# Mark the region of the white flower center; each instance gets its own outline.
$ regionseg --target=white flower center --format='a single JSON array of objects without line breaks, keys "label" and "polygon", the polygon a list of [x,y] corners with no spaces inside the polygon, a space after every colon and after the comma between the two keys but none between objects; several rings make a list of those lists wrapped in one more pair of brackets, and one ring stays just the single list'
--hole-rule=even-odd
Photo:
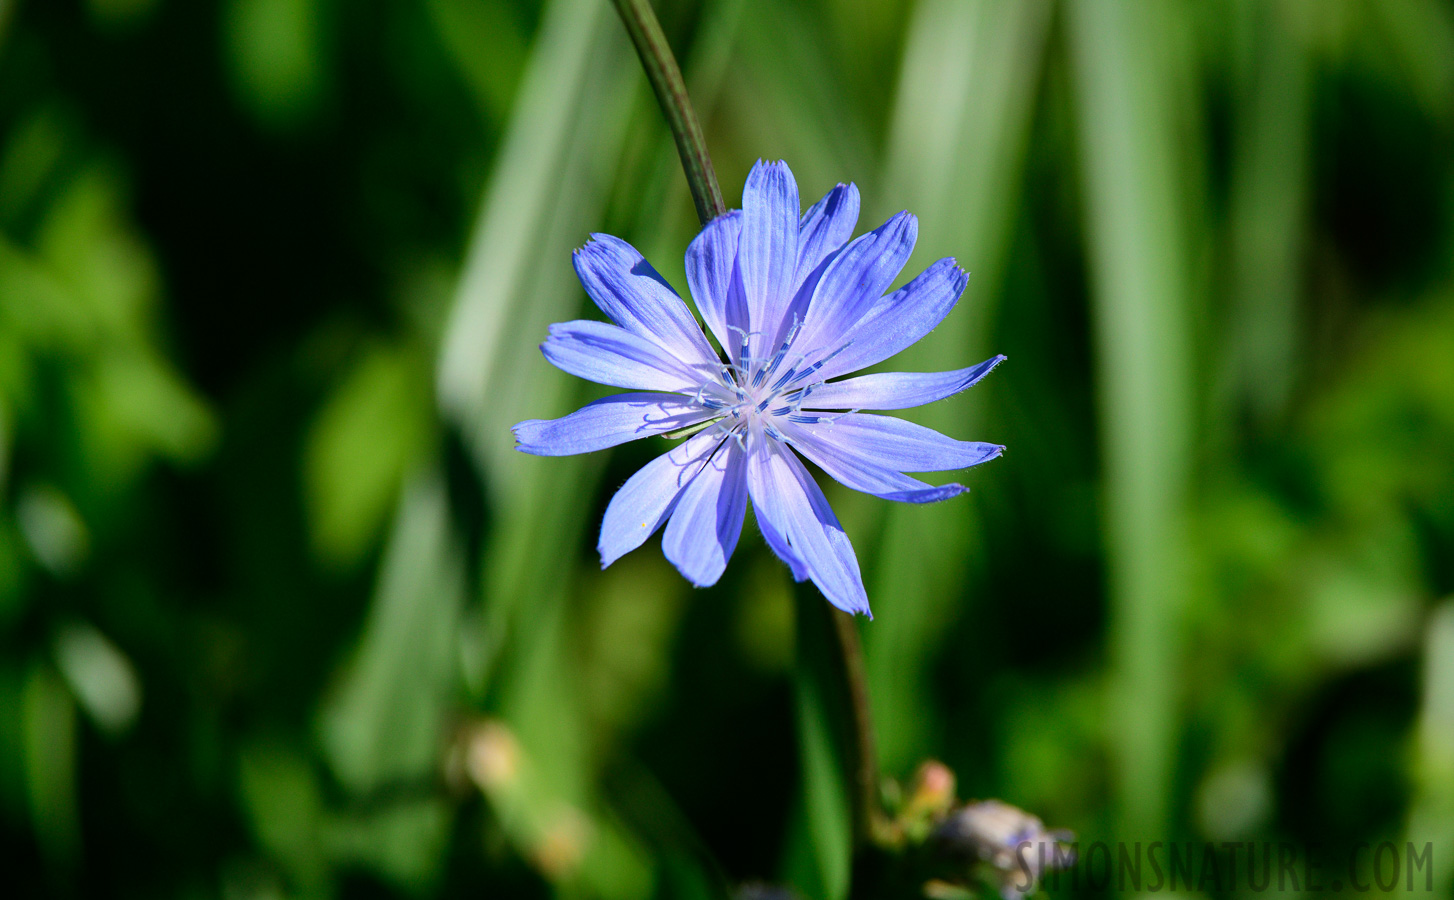
[{"label": "white flower center", "polygon": [[791,346],[801,327],[796,320],[774,354],[764,358],[749,356],[749,335],[733,328],[742,338],[739,355],[742,364],[723,364],[715,377],[701,385],[695,399],[708,409],[721,412],[714,425],[739,440],[744,433],[763,433],[780,440],[786,440],[779,427],[784,421],[800,425],[829,424],[840,414],[802,413],[802,405],[822,379],[815,377],[824,364],[844,348],[840,348],[810,363],[806,354],[788,355]]}]

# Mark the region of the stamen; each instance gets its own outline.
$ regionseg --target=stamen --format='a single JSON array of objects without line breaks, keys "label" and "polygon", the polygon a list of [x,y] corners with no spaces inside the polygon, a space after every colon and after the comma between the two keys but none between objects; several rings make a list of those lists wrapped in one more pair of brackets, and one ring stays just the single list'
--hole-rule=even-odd
[{"label": "stamen", "polygon": [[[757,387],[765,376],[776,368],[782,360],[801,328],[801,321],[795,312],[792,326],[776,353],[768,363],[766,367],[760,370],[754,378],[753,387]],[[782,382],[770,389],[775,390]]]},{"label": "stamen", "polygon": [[815,384],[810,384],[795,390],[783,396],[783,399],[795,407],[801,406],[804,400],[810,395],[817,385]]},{"label": "stamen", "polygon": [[801,414],[789,415],[787,420],[799,424],[822,424],[832,426],[839,418],[860,412],[860,409],[851,409],[843,412],[808,415]]},{"label": "stamen", "polygon": [[851,346],[854,341],[849,341],[836,349],[832,352],[797,375],[796,380],[800,381],[810,376],[818,371],[824,365],[840,354]]},{"label": "stamen", "polygon": [[741,431],[735,424],[728,428],[723,425],[724,419],[719,419],[713,424],[724,431],[725,437],[733,439],[744,452],[746,448]]},{"label": "stamen", "polygon": [[754,335],[760,334],[760,332],[754,331],[748,331],[740,327],[729,325],[728,327],[729,331],[740,333],[741,335],[740,349],[738,355],[739,360],[745,362],[748,360],[748,352],[750,348],[750,338]]},{"label": "stamen", "polygon": [[775,392],[782,387],[792,379],[796,372],[796,367],[792,366],[785,371],[769,389],[770,391]]}]

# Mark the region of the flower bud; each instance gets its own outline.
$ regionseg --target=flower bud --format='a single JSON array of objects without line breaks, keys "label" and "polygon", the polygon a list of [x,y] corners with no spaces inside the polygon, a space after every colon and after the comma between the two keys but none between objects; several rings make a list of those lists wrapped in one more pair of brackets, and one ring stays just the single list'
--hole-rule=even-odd
[{"label": "flower bud", "polygon": [[927,760],[917,769],[905,806],[905,815],[913,817],[923,816],[938,817],[950,809],[955,799],[956,778],[952,770],[938,760]]}]

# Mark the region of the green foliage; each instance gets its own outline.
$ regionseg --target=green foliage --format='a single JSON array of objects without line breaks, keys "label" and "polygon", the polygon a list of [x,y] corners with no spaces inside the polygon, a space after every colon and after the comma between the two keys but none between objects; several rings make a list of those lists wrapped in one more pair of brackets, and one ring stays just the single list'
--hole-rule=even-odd
[{"label": "green foliage", "polygon": [[339,564],[357,564],[386,522],[407,470],[425,456],[433,421],[420,398],[429,396],[426,367],[413,348],[379,346],[366,349],[320,410],[310,430],[304,452],[304,475],[314,547],[324,561]]},{"label": "green foliage", "polygon": [[329,63],[325,42],[325,3],[320,0],[229,0],[227,7],[226,44],[236,92],[265,126],[280,129],[295,127],[315,115],[324,98]]},{"label": "green foliage", "polygon": [[[598,395],[540,359],[547,324],[592,315],[569,256],[594,230],[632,240],[679,289],[695,219],[671,140],[612,10],[603,0],[233,0],[212,4],[126,0],[0,3],[0,822],[17,896],[343,897],[347,896],[726,897],[742,882],[791,883],[805,898],[853,896],[848,758],[839,687],[823,678],[819,597],[792,582],[749,528],[721,585],[693,591],[650,545],[599,572],[593,531],[612,490],[668,442],[657,439],[582,458],[540,459],[513,451],[512,422],[562,414]],[[755,158],[786,157],[809,198],[846,179],[863,189],[866,229],[902,207],[922,218],[911,273],[948,254],[973,273],[960,309],[891,369],[956,369],[1004,351],[1011,359],[973,391],[907,415],[958,437],[1006,442],[1006,458],[968,474],[974,494],[929,508],[899,507],[827,487],[859,552],[877,619],[862,628],[883,769],[901,781],[927,756],[946,761],[967,797],[1000,797],[1088,840],[1316,841],[1336,852],[1366,840],[1434,841],[1438,890],[1449,896],[1454,825],[1454,267],[1454,12],[1446,1],[673,0],[654,4],[685,73],[730,206]]]}]

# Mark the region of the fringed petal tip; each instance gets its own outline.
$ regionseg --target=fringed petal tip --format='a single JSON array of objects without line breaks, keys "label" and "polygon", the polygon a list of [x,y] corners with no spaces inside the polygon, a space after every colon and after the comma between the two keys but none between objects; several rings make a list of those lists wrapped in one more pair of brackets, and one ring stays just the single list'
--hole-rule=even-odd
[{"label": "fringed petal tip", "polygon": [[984,445],[985,449],[982,457],[970,463],[968,467],[978,466],[1002,457],[1008,448],[1004,445]]},{"label": "fringed petal tip", "polygon": [[[955,257],[944,257],[935,261],[934,266],[944,266],[949,269],[952,273],[961,277],[966,284],[972,272],[959,263]],[[964,285],[960,285],[960,290],[964,290]]]},{"label": "fringed petal tip", "polygon": [[516,451],[531,455],[545,455],[538,452],[538,448],[534,447],[527,437],[522,436],[522,430],[527,431],[533,427],[537,427],[548,420],[531,419],[522,421],[510,427],[511,432],[515,442],[514,447]]},{"label": "fringed petal tip", "polygon": [[[796,178],[786,161],[778,159],[759,158],[750,169],[746,180],[749,185],[754,181],[754,176],[760,177],[784,177],[793,183],[796,189]],[[747,207],[748,187],[746,183],[744,187],[743,208]]]},{"label": "fringed petal tip", "polygon": [[616,236],[600,232],[588,232],[586,240],[572,251],[573,256],[578,254],[597,243],[626,244],[626,242]]}]

